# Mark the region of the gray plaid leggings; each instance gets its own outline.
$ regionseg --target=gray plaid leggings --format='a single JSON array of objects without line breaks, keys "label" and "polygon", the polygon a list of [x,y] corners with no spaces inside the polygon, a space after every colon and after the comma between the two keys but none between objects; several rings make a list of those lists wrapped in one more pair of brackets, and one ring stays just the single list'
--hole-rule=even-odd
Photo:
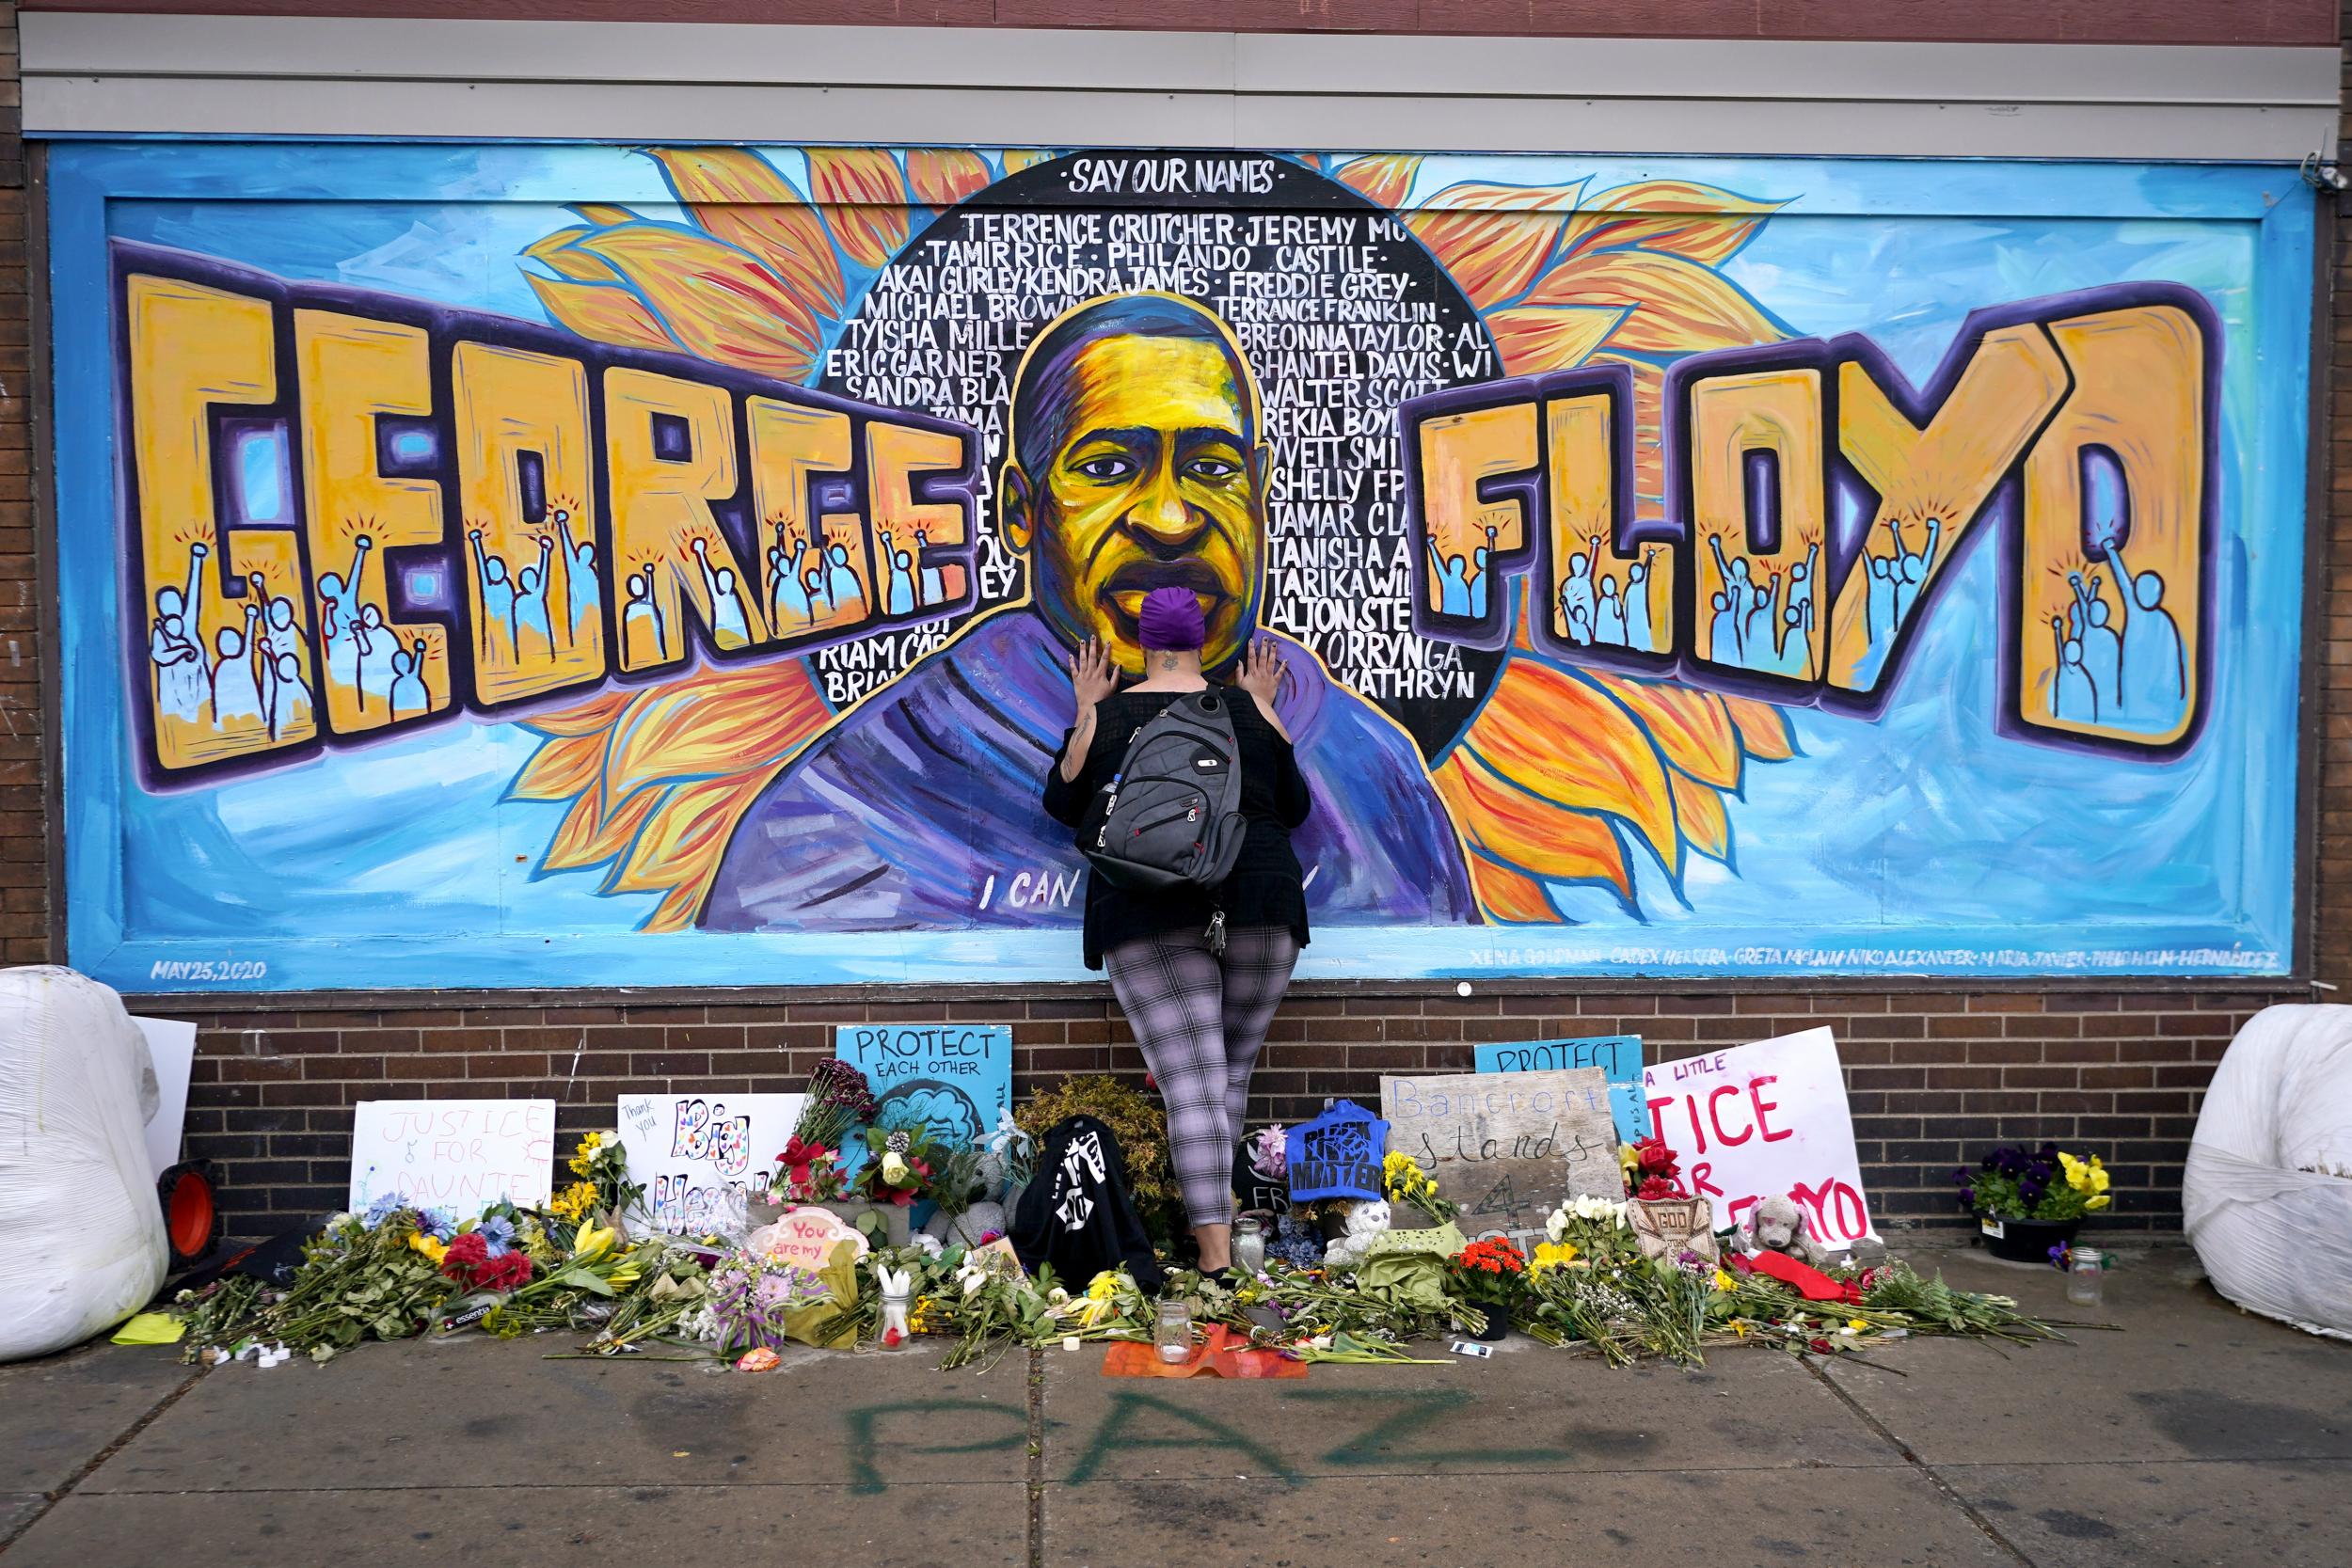
[{"label": "gray plaid leggings", "polygon": [[1261,927],[1230,931],[1222,958],[1211,953],[1202,931],[1186,929],[1127,942],[1104,955],[1110,981],[1166,1102],[1171,1159],[1192,1226],[1230,1224],[1233,1218],[1232,1161],[1245,1118],[1248,1083],[1268,1025],[1287,988],[1298,954],[1295,940],[1285,927]]}]

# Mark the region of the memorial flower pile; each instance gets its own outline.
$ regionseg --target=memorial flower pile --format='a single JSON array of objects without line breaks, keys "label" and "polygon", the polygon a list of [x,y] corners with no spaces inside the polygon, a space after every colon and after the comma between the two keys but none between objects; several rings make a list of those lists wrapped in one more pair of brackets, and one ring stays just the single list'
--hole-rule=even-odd
[{"label": "memorial flower pile", "polygon": [[1958,1167],[1954,1172],[1962,1207],[1988,1218],[2058,1221],[2077,1220],[2109,1207],[2111,1179],[2096,1154],[2087,1160],[2059,1149],[2055,1143],[2045,1143],[2034,1150],[2023,1145],[1998,1147],[1984,1156],[1976,1167]]},{"label": "memorial flower pile", "polygon": [[1459,1215],[1459,1206],[1440,1195],[1435,1179],[1410,1155],[1401,1151],[1391,1151],[1384,1158],[1382,1167],[1384,1193],[1392,1205],[1411,1206],[1440,1224]]},{"label": "memorial flower pile", "polygon": [[837,1057],[821,1060],[811,1073],[801,1115],[794,1127],[792,1141],[806,1149],[840,1149],[851,1130],[870,1122],[878,1108],[865,1074],[853,1065]]},{"label": "memorial flower pile", "polygon": [[906,1207],[927,1195],[936,1164],[943,1159],[933,1148],[927,1131],[921,1128],[888,1130],[877,1127],[866,1132],[869,1159],[861,1168],[853,1190],[872,1202]]},{"label": "memorial flower pile", "polygon": [[776,1158],[777,1169],[771,1177],[770,1191],[782,1201],[802,1204],[822,1203],[845,1197],[848,1184],[838,1164],[838,1150],[794,1134]]}]

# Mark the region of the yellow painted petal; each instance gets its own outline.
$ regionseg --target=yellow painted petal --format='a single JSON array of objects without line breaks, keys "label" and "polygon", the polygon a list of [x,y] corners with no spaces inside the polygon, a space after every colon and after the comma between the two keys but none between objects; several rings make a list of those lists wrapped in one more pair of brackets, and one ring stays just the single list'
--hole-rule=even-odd
[{"label": "yellow painted petal", "polygon": [[1776,341],[1784,335],[1749,297],[1721,274],[1677,256],[1648,250],[1590,252],[1567,258],[1550,268],[1528,296],[1527,304],[1614,306],[1630,311],[1611,339],[1613,348],[1630,354],[1675,355]]},{"label": "yellow painted petal", "polygon": [[785,658],[772,663],[703,670],[639,694],[617,731],[609,757],[604,784],[616,800],[647,784],[730,775],[771,762],[796,749],[821,727],[828,716],[803,661]]},{"label": "yellow painted petal", "polygon": [[1670,874],[1679,875],[1681,860],[1662,754],[1629,713],[1596,686],[1530,658],[1510,658],[1464,737],[1464,743],[1502,778],[1567,810],[1601,813],[1627,820],[1649,844]]},{"label": "yellow painted petal", "polygon": [[1378,205],[1394,211],[1406,202],[1423,158],[1417,154],[1387,154],[1351,159],[1327,172]]},{"label": "yellow painted petal", "polygon": [[607,809],[608,795],[600,783],[582,794],[575,802],[540,858],[541,868],[549,871],[583,869],[602,864],[625,851],[659,801],[656,792],[643,790]]},{"label": "yellow painted petal", "polygon": [[841,248],[864,265],[878,268],[886,263],[908,238],[907,190],[895,158],[880,149],[818,149],[807,150],[812,194]]},{"label": "yellow painted petal", "polygon": [[1677,814],[1677,824],[1683,837],[1692,849],[1720,862],[1728,862],[1730,834],[1724,797],[1709,785],[1695,782],[1677,770],[1669,775]]},{"label": "yellow painted petal", "polygon": [[1485,320],[1501,351],[1506,372],[1517,376],[1574,368],[1607,340],[1626,312],[1613,308],[1562,307],[1524,307],[1487,311]]},{"label": "yellow painted petal", "polygon": [[1595,197],[1566,226],[1563,248],[1569,253],[1632,246],[1669,251],[1708,265],[1719,265],[1746,244],[1765,218],[1786,204],[1743,198],[1718,187],[1677,180],[1655,180],[1612,188]]},{"label": "yellow painted petal", "polygon": [[588,252],[577,249],[574,242],[594,232],[590,228],[573,227],[555,231],[526,248],[523,255],[542,262],[564,277],[579,281],[611,284],[624,281],[609,263]]},{"label": "yellow painted petal", "polygon": [[594,226],[600,228],[641,222],[640,214],[624,206],[608,204],[584,203],[569,205],[566,209]]},{"label": "yellow painted petal", "polygon": [[689,352],[720,363],[787,380],[799,380],[813,365],[818,332],[813,315],[778,278],[749,253],[693,231],[651,224],[602,230],[574,244],[609,261],[632,281],[672,336]]},{"label": "yellow painted petal", "polygon": [[1491,920],[1526,924],[1555,924],[1558,914],[1538,882],[1482,854],[1474,853],[1467,858],[1471,883],[1485,914]]},{"label": "yellow painted petal", "polygon": [[593,341],[622,346],[675,351],[679,345],[669,338],[642,300],[626,289],[541,277],[533,273],[524,276],[555,324]]},{"label": "yellow painted petal", "polygon": [[551,736],[544,740],[509,786],[508,796],[516,800],[564,800],[577,797],[596,783],[603,768],[607,738],[601,734]]},{"label": "yellow painted petal", "polygon": [[1586,670],[1582,673],[1626,705],[1641,720],[1670,763],[1695,781],[1722,789],[1736,788],[1740,780],[1740,743],[1721,696],[1664,682],[1644,680],[1599,670]]},{"label": "yellow painted petal", "polygon": [[650,149],[674,191],[712,235],[758,258],[818,316],[838,317],[846,291],[839,260],[820,216],[771,162],[755,152],[737,148]]},{"label": "yellow painted petal", "polygon": [[571,705],[541,711],[521,721],[524,727],[534,733],[550,736],[578,736],[601,734],[624,712],[635,694],[627,690],[613,690]]},{"label": "yellow painted petal", "polygon": [[1777,707],[1751,698],[1724,697],[1724,709],[1740,734],[1742,746],[1749,755],[1767,761],[1788,760],[1796,753],[1786,715]]},{"label": "yellow painted petal", "polygon": [[[1409,225],[1480,310],[1509,303],[1525,293],[1555,248],[1568,214],[1587,182],[1580,181],[1568,185],[1528,187],[1461,182],[1437,194],[1425,208],[1408,215]],[[1586,301],[1531,301],[1531,303],[1587,303]]]},{"label": "yellow painted petal", "polygon": [[[1632,895],[1631,881],[1613,833],[1599,816],[1568,811],[1513,788],[1487,767],[1458,749],[1432,776],[1457,824],[1492,857],[1537,877],[1556,880],[1610,882],[1627,898]],[[1472,878],[1479,876],[1480,855],[1471,855]]]},{"label": "yellow painted petal", "polygon": [[624,863],[610,881],[611,892],[663,892],[689,887],[699,890],[715,876],[722,855],[739,819],[768,783],[773,768],[672,786],[638,834]]},{"label": "yellow painted petal", "polygon": [[978,154],[965,150],[914,149],[907,152],[907,174],[915,196],[925,206],[944,210],[957,205],[992,182],[988,167]]}]

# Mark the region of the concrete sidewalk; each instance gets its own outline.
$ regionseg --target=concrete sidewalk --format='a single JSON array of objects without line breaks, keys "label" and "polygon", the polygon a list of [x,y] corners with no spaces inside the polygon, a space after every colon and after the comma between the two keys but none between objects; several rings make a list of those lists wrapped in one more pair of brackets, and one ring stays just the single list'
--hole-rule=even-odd
[{"label": "concrete sidewalk", "polygon": [[[2352,1560],[2352,1348],[2238,1313],[2199,1282],[2187,1253],[2128,1254],[2104,1314],[2124,1329],[2026,1351],[1926,1340],[1876,1351],[1884,1367],[1808,1368],[1783,1354],[1730,1349],[1695,1373],[1650,1366],[1624,1372],[1515,1338],[1491,1361],[1400,1368],[1330,1367],[1281,1385],[1104,1380],[1100,1349],[1010,1357],[983,1373],[938,1373],[935,1351],[854,1357],[805,1353],[761,1377],[675,1363],[541,1359],[570,1339],[368,1346],[332,1364],[191,1372],[163,1350],[96,1347],[0,1370],[0,1560],[5,1568],[205,1568],[227,1564],[746,1562],[1126,1568],[1162,1562],[1317,1568],[1542,1563],[1587,1555],[1659,1568],[1717,1563],[2337,1566]],[[2058,1274],[1926,1252],[1955,1284],[2019,1295],[2029,1309],[2066,1318]]]}]

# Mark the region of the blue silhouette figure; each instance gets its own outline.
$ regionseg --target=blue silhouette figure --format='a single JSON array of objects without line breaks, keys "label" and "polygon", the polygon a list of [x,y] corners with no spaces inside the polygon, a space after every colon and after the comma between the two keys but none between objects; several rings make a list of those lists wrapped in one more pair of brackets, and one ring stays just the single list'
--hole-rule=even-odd
[{"label": "blue silhouette figure", "polygon": [[519,630],[526,628],[535,631],[546,642],[551,659],[556,650],[548,600],[552,584],[549,569],[554,546],[550,537],[542,534],[539,538],[540,560],[536,566],[524,566],[518,576],[516,598],[517,655],[519,658]]},{"label": "blue silhouette figure", "polygon": [[1625,605],[1619,594],[1617,583],[1613,578],[1604,577],[1600,583],[1595,632],[1596,641],[1622,646],[1628,641]]},{"label": "blue silhouette figure", "polygon": [[397,635],[384,623],[381,611],[374,604],[369,604],[361,610],[358,629],[358,682],[364,709],[366,697],[376,697],[389,702],[393,674],[392,658],[399,646]]},{"label": "blue silhouette figure", "polygon": [[[217,657],[213,666],[211,684],[215,726],[224,728],[233,721],[263,719],[263,708],[247,651],[246,636],[232,628],[222,628],[215,637]],[[248,606],[248,625],[253,612]]]},{"label": "blue silhouette figure", "polygon": [[[924,563],[919,566],[919,601],[926,606],[943,602],[946,596],[944,572],[936,565]],[[928,531],[919,528],[916,533],[916,560],[922,563],[929,549]]]},{"label": "blue silhouette figure", "polygon": [[2127,567],[2119,546],[2109,538],[2103,549],[2127,603],[2121,631],[2121,691],[2118,708],[2122,718],[2154,730],[2167,727],[2178,720],[2186,693],[2184,646],[2174,620],[2163,607],[2164,581],[2153,570],[2134,574]]},{"label": "blue silhouette figure", "polygon": [[2099,716],[2099,700],[2090,673],[2084,667],[2082,643],[2068,635],[2065,618],[2053,614],[2051,626],[2058,661],[2054,672],[2053,716],[2060,720],[2081,722],[2096,722]]},{"label": "blue silhouette figure", "polygon": [[1710,623],[1710,637],[1708,657],[1711,661],[1727,664],[1740,662],[1739,633],[1740,610],[1735,608],[1727,592],[1720,590],[1711,594],[1710,603],[1713,613]]},{"label": "blue silhouette figure", "polygon": [[497,646],[494,628],[502,625],[507,631],[509,658],[519,662],[516,616],[516,592],[503,559],[486,552],[481,529],[469,531],[477,567],[477,580],[484,619],[483,653],[486,657],[496,655]]},{"label": "blue silhouette figure", "polygon": [[583,621],[592,622],[597,611],[601,586],[596,573],[596,547],[593,537],[574,542],[569,531],[570,511],[558,507],[550,515],[562,534],[564,552],[567,615],[566,644]]},{"label": "blue silhouette figure", "polygon": [[1441,558],[1438,554],[1436,543],[1433,539],[1428,546],[1437,571],[1436,583],[1438,594],[1440,613],[1450,616],[1468,617],[1471,611],[1467,562],[1462,555]]},{"label": "blue silhouette figure", "polygon": [[[1778,654],[1772,606],[1779,592],[1781,578],[1779,572],[1772,572],[1767,584],[1756,586],[1751,592],[1749,607],[1741,619],[1740,634],[1743,656],[1752,666],[1769,670],[1776,665]],[[1762,626],[1756,624],[1761,617]]]},{"label": "blue silhouette figure", "polygon": [[711,625],[715,636],[749,642],[751,639],[745,608],[737,591],[734,571],[725,567],[712,568],[708,559],[708,541],[698,536],[691,543],[711,605]]},{"label": "blue silhouette figure", "polygon": [[[1487,546],[1478,546],[1473,553],[1473,575],[1470,586],[1470,613],[1471,617],[1483,619],[1487,614],[1489,574],[1487,570],[1491,553]],[[1488,538],[1493,539],[1494,530],[1488,530]]]},{"label": "blue silhouette figure", "polygon": [[278,653],[271,668],[272,681],[271,733],[273,739],[282,739],[308,721],[313,704],[312,692],[301,677],[298,658],[293,652]]},{"label": "blue silhouette figure", "polygon": [[1895,558],[1865,554],[1868,578],[1866,610],[1867,640],[1875,645],[1881,638],[1890,635],[1896,627],[1896,613]]},{"label": "blue silhouette figure", "polygon": [[778,629],[794,625],[804,626],[814,624],[814,612],[810,594],[801,564],[808,550],[806,542],[797,542],[788,563],[781,544],[771,547],[770,553],[771,580],[770,594],[771,620]]},{"label": "blue silhouette figure", "polygon": [[1570,624],[1570,637],[1575,638],[1574,624],[1580,617],[1589,631],[1580,643],[1589,642],[1596,609],[1594,579],[1600,542],[1596,538],[1589,542],[1587,548],[1570,555],[1565,563],[1565,577],[1560,591],[1560,601],[1564,622]]},{"label": "blue silhouette figure", "polygon": [[1746,622],[1750,613],[1750,592],[1752,576],[1749,562],[1744,557],[1735,562],[1726,561],[1720,534],[1709,534],[1708,542],[1720,577],[1725,587],[1725,604],[1717,608],[1731,610],[1731,655],[1726,658],[1719,642],[1713,655],[1718,662],[1746,662]]},{"label": "blue silhouette figure", "polygon": [[395,720],[426,714],[430,706],[430,696],[421,675],[426,655],[426,644],[419,638],[410,649],[394,652],[391,661],[392,679],[389,689],[389,703],[392,716]]},{"label": "blue silhouette figure", "polygon": [[666,641],[666,630],[659,606],[654,602],[651,592],[652,577],[649,570],[628,574],[625,585],[628,597],[624,609],[623,623],[625,644],[632,628],[650,630],[658,659],[666,659],[669,656]]},{"label": "blue silhouette figure", "polygon": [[888,568],[885,583],[885,613],[894,616],[911,613],[915,606],[915,588],[911,567],[913,559],[908,552],[897,549],[890,536],[884,535],[884,546],[887,553]]},{"label": "blue silhouette figure", "polygon": [[856,601],[863,611],[863,589],[856,574],[850,566],[850,557],[845,546],[835,544],[826,552],[830,565],[827,571],[826,596],[834,612],[838,613],[852,601]]},{"label": "blue silhouette figure", "polygon": [[2081,595],[2081,609],[2087,623],[2079,637],[2084,646],[2084,660],[2104,705],[2110,714],[2119,714],[2122,690],[2122,640],[2110,624],[2111,610],[2103,594],[2101,576],[2094,571]]},{"label": "blue silhouette figure", "polygon": [[1650,581],[1653,550],[1645,548],[1639,560],[1629,565],[1627,572],[1627,587],[1624,594],[1628,641],[1630,646],[1646,650],[1654,649],[1655,639],[1651,622]]}]

